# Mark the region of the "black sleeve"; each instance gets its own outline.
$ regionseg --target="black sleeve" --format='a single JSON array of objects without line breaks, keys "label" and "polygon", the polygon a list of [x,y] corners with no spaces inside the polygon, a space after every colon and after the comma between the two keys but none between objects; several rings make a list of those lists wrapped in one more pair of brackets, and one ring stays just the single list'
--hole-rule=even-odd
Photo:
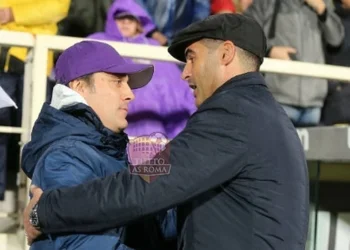
[{"label": "black sleeve", "polygon": [[[236,176],[245,164],[246,158],[246,136],[243,131],[244,123],[242,115],[229,114],[226,110],[217,109],[203,112],[197,112],[189,121],[187,126],[182,133],[167,144],[166,149],[154,157],[162,160],[171,164],[169,174],[160,176],[152,182],[148,183],[139,176],[130,174],[128,170],[109,176],[103,179],[99,179],[71,188],[63,188],[44,192],[38,204],[38,214],[43,233],[86,232],[92,232],[126,225],[144,217],[175,206],[188,201],[200,194],[214,188]],[[229,117],[236,117],[234,122]]]},{"label": "black sleeve", "polygon": [[122,236],[122,242],[132,249],[153,250],[165,249],[168,250],[176,250],[177,245],[176,238],[172,239],[168,239],[163,236],[158,222],[155,218],[151,216],[143,219],[124,228]]},{"label": "black sleeve", "polygon": [[328,12],[327,13],[327,9],[325,9],[325,11],[320,15],[318,15],[319,20],[324,23],[326,21]]}]

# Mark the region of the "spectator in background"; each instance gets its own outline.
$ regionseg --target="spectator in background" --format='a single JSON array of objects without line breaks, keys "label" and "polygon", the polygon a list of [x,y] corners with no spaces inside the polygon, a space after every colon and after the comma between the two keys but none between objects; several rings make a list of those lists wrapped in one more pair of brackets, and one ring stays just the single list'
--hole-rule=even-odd
[{"label": "spectator in background", "polygon": [[[350,124],[350,111],[349,107],[350,103],[350,84],[348,83],[337,81],[329,81],[329,88],[323,111],[322,120],[322,124],[327,125],[332,125],[342,123]],[[335,0],[335,10],[337,14],[340,18],[344,26],[345,32],[345,36],[344,41],[341,46],[335,47],[328,46],[326,52],[326,63],[329,64],[340,66],[350,67],[350,0]]]},{"label": "spectator in background", "polygon": [[[257,20],[263,28],[268,39],[268,49],[267,56],[272,58],[284,60],[295,60],[314,63],[319,63],[323,64],[325,62],[323,46],[325,43],[332,46],[339,46],[344,38],[344,29],[339,17],[335,14],[334,9],[330,0],[307,0],[303,1],[299,0],[255,0],[247,10],[246,14],[251,16]],[[323,79],[267,73],[266,80],[269,88],[278,102],[282,104],[286,112],[293,122],[295,126],[309,126],[316,125],[320,122],[321,111],[327,92],[327,81]]]},{"label": "spectator in background", "polygon": [[[71,0],[71,3],[68,16],[63,20],[59,24],[59,35],[78,37],[85,37],[93,33],[98,32],[104,31],[104,28],[108,10],[110,6],[115,0]],[[163,45],[167,44],[167,38],[160,32],[159,32],[156,27],[149,31],[149,37],[156,39],[159,43]]]},{"label": "spectator in background", "polygon": [[[175,34],[192,23],[204,19],[210,15],[210,0],[175,0],[171,1],[167,0],[134,0],[139,4],[147,11],[152,18],[158,29],[154,30],[146,35],[159,41],[161,45],[165,45],[171,42],[172,39]],[[167,40],[163,40],[162,34],[164,34]]]},{"label": "spectator in background", "polygon": [[[137,60],[139,62],[153,63],[155,67],[154,76],[149,84],[143,88],[134,90],[135,97],[135,101],[129,104],[128,120],[129,124],[126,131],[128,135],[133,137],[149,135],[157,132],[161,133],[170,139],[175,137],[184,128],[189,117],[195,111],[194,98],[191,90],[186,82],[181,79],[181,72],[176,64],[168,62]],[[144,9],[132,0],[118,0],[113,3],[108,12],[105,31],[103,32],[92,34],[89,38],[104,40],[153,45],[160,45],[157,41],[146,37],[146,34],[155,27],[150,18]]]},{"label": "spectator in background", "polygon": [[81,37],[85,37],[93,33],[103,31],[104,29],[107,12],[110,6],[114,0],[71,0],[69,11],[67,17],[58,23],[59,30],[58,34],[66,36]]},{"label": "spectator in background", "polygon": [[[34,34],[56,34],[57,30],[57,22],[64,18],[67,14],[69,6],[70,0],[9,0],[5,1],[0,1],[0,30],[28,32]],[[18,105],[19,109],[9,108],[0,109],[0,126],[20,126],[21,122],[22,99],[23,89],[24,62],[27,56],[27,48],[17,47],[0,47],[0,85]],[[4,199],[4,194],[6,182],[6,169],[8,165],[8,156],[11,155],[11,158],[18,160],[19,156],[18,136],[2,134],[0,134],[0,200]],[[53,54],[49,52],[48,63],[48,69],[47,74],[50,74],[53,64]],[[16,147],[10,147],[9,144],[12,138],[16,140]],[[13,164],[18,164],[18,161]]]},{"label": "spectator in background", "polygon": [[211,0],[211,14],[215,14],[230,13],[235,13],[236,11],[235,4],[234,6],[233,0]]}]

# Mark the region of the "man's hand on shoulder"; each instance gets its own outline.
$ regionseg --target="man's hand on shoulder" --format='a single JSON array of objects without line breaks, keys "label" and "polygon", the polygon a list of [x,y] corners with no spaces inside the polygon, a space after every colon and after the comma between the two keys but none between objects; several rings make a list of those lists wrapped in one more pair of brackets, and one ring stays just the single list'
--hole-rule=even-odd
[{"label": "man's hand on shoulder", "polygon": [[41,233],[38,229],[34,227],[33,222],[31,219],[32,218],[31,214],[33,210],[33,208],[38,202],[43,192],[41,189],[33,185],[31,187],[31,192],[33,196],[29,203],[25,209],[24,211],[23,222],[24,226],[25,234],[27,238],[27,245],[31,245],[34,240],[41,235]]}]

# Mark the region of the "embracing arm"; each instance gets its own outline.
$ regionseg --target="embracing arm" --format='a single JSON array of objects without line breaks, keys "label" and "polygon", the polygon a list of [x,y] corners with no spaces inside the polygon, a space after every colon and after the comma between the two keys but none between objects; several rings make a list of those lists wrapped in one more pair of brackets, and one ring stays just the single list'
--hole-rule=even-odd
[{"label": "embracing arm", "polygon": [[44,192],[38,204],[38,213],[42,230],[47,233],[58,232],[89,232],[121,226],[141,218],[189,201],[205,191],[212,189],[236,176],[245,164],[246,140],[244,133],[240,129],[243,122],[238,114],[236,121],[239,126],[227,121],[228,111],[220,109],[197,113],[191,118],[186,129],[177,137],[168,144],[165,150],[160,153],[155,157],[171,164],[170,174],[158,177],[155,181],[148,183],[136,175],[131,175],[128,170],[120,172],[102,179],[98,179],[73,188],[65,188]]},{"label": "embracing arm", "polygon": [[[49,190],[55,188],[75,186],[98,177],[98,171],[88,164],[85,155],[80,152],[87,152],[81,147],[58,147],[49,152],[39,163],[37,168],[33,176],[33,184],[40,186],[44,190]],[[120,239],[117,234],[113,237],[107,234],[95,233],[97,234],[81,235],[76,234],[60,235],[51,235],[51,240],[53,240],[56,247],[61,248],[65,245],[69,245],[74,248],[74,247],[79,245],[79,249],[98,249],[96,248],[105,249],[117,249],[120,244]],[[85,161],[81,159],[85,157]]]}]

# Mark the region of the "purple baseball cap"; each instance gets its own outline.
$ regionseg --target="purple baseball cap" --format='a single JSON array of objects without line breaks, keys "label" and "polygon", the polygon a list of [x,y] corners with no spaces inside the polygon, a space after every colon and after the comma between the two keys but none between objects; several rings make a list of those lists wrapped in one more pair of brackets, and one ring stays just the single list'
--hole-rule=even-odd
[{"label": "purple baseball cap", "polygon": [[127,63],[121,55],[111,46],[103,42],[91,41],[82,41],[66,49],[59,57],[55,66],[55,78],[57,82],[66,85],[71,81],[88,74],[99,72],[102,72],[114,74],[125,74],[129,76],[129,86],[133,89],[140,88],[146,85],[152,78],[154,71],[154,66],[145,64]]}]

